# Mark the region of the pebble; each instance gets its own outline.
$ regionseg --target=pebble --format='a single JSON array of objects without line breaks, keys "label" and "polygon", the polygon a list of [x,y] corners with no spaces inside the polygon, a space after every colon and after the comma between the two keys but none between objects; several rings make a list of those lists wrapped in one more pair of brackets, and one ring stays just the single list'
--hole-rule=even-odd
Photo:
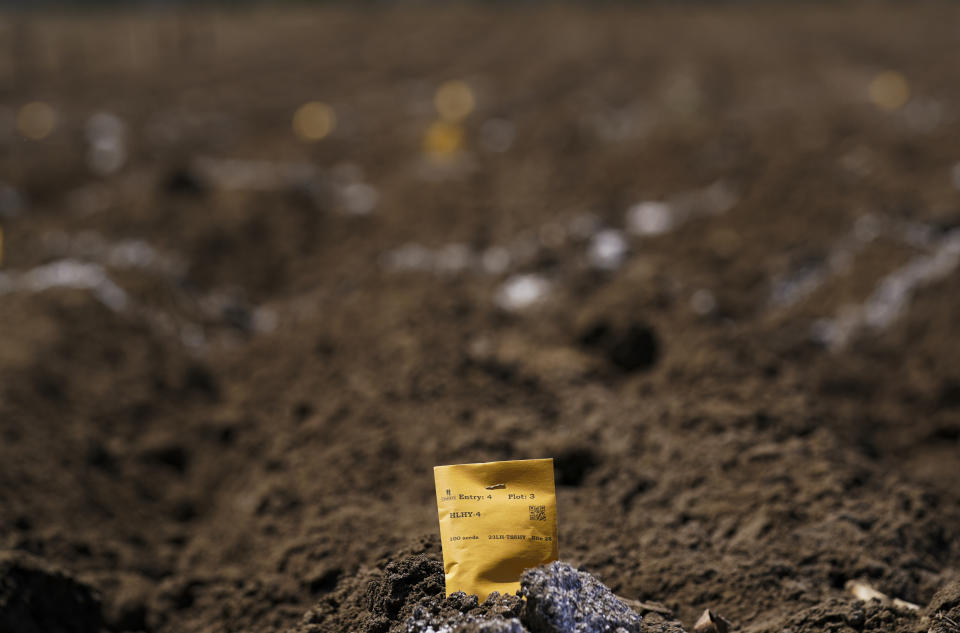
[{"label": "pebble", "polygon": [[511,263],[511,258],[510,251],[503,247],[497,246],[493,246],[484,250],[481,256],[481,266],[486,273],[493,275],[498,275],[507,271]]},{"label": "pebble", "polygon": [[513,275],[501,285],[496,294],[495,301],[498,306],[507,311],[518,311],[526,309],[542,301],[550,291],[551,283],[540,275],[532,274]]},{"label": "pebble", "polygon": [[646,236],[663,234],[669,232],[674,225],[673,209],[667,203],[655,201],[646,201],[634,205],[628,210],[626,221],[628,230],[632,233]]},{"label": "pebble", "polygon": [[690,301],[691,308],[698,316],[706,316],[712,314],[716,308],[716,300],[714,294],[710,291],[706,289],[698,289],[692,295]]},{"label": "pebble", "polygon": [[622,232],[614,229],[606,229],[594,235],[590,242],[588,253],[588,258],[592,266],[599,269],[610,270],[618,268],[623,262],[629,250],[629,245]]},{"label": "pebble", "polygon": [[376,208],[380,197],[377,188],[368,183],[362,182],[355,182],[346,185],[341,189],[341,194],[344,210],[348,215],[354,215],[358,216],[371,214]]},{"label": "pebble", "polygon": [[126,131],[126,125],[120,117],[108,112],[98,112],[88,119],[85,127],[85,131],[88,144],[87,161],[91,170],[100,175],[107,175],[117,171],[127,162]]}]

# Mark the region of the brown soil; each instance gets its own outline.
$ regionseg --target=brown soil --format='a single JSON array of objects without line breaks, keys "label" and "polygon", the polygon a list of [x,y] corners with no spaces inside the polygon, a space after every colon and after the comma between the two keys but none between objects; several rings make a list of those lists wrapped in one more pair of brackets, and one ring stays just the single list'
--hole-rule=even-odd
[{"label": "brown soil", "polygon": [[[956,631],[960,616],[949,582],[960,573],[960,365],[960,279],[954,271],[923,286],[889,327],[863,330],[833,350],[810,339],[815,323],[869,297],[880,279],[934,246],[960,222],[960,197],[950,171],[960,158],[957,5],[822,6],[390,8],[154,16],[21,16],[2,19],[17,44],[0,61],[0,178],[28,201],[20,215],[0,210],[6,274],[67,258],[100,264],[129,300],[120,310],[86,288],[0,294],[0,548],[28,558],[0,559],[0,625],[29,613],[19,595],[64,596],[33,629],[175,632],[345,630],[378,615],[395,627],[411,605],[438,592],[429,560],[412,596],[401,587],[390,606],[362,596],[386,573],[404,573],[414,553],[438,560],[432,465],[514,458],[557,457],[561,558],[597,575],[623,598],[662,603],[689,629],[707,607],[745,631]],[[575,230],[586,212],[618,230],[630,205],[645,199],[708,207],[715,182],[734,202],[725,213],[700,213],[664,236],[629,237],[629,256],[613,270],[592,270]],[[461,155],[437,165],[420,151],[437,85],[451,77],[467,80],[477,96]],[[197,174],[198,156],[310,163],[320,171],[311,181],[259,190],[227,190]],[[114,176],[94,176],[85,164],[84,121],[101,109],[126,121],[131,160]],[[299,143],[289,128],[294,109],[315,98],[334,105],[339,120],[333,136],[316,144]],[[497,288],[515,273],[538,273],[552,284],[544,302],[515,313],[497,307]],[[46,141],[29,141],[10,132],[14,110],[32,99],[50,102],[60,113],[59,127]],[[511,269],[493,274],[459,269],[454,245],[513,248]],[[890,69],[908,79],[911,100],[885,112],[869,100],[871,81]],[[408,242],[448,254],[438,271],[395,271],[389,255]],[[851,578],[928,609],[915,614],[855,601],[843,588]],[[178,265],[126,265],[103,254],[122,240],[142,240]],[[867,213],[895,227],[864,243],[843,268],[832,257]],[[380,200],[370,216],[344,213],[343,180],[375,185]],[[789,302],[770,300],[777,279],[822,280]],[[491,150],[489,119],[512,121],[516,136],[505,152]],[[903,239],[909,224],[928,241]]]}]

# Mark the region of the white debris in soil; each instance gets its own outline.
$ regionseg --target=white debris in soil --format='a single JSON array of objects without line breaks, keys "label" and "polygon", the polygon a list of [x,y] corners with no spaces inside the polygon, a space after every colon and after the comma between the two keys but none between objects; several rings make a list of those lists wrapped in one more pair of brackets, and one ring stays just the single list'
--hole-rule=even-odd
[{"label": "white debris in soil", "polygon": [[599,217],[592,213],[582,213],[573,217],[568,223],[568,231],[571,236],[578,239],[588,239],[600,229],[602,223]]},{"label": "white debris in soil", "polygon": [[[383,268],[392,272],[432,272],[443,275],[457,274],[470,271],[499,276],[512,270],[535,266],[538,258],[546,251],[555,251],[572,242],[585,245],[585,258],[589,266],[602,270],[615,270],[623,264],[630,252],[630,240],[624,231],[603,226],[602,220],[593,213],[580,213],[570,218],[549,221],[538,227],[522,231],[505,244],[497,244],[478,251],[462,244],[452,244],[436,249],[413,243],[405,244],[382,255],[380,260]],[[661,234],[694,217],[719,214],[727,210],[736,201],[726,184],[718,182],[705,188],[673,196],[669,202],[645,202],[633,206],[627,214],[627,230],[632,233],[648,236]]]},{"label": "white debris in soil", "polygon": [[629,231],[634,234],[644,236],[650,236],[663,234],[672,230],[674,223],[674,212],[667,203],[655,201],[646,201],[634,205],[627,211],[626,224]]},{"label": "white debris in soil", "polygon": [[915,248],[928,249],[935,243],[936,229],[932,226],[920,223],[895,221],[868,213],[857,218],[851,231],[837,242],[822,260],[804,265],[772,280],[769,304],[776,308],[791,307],[806,298],[832,278],[850,271],[856,258],[864,248],[881,236],[885,236]]},{"label": "white debris in soil", "polygon": [[90,117],[86,122],[85,133],[88,145],[87,154],[87,162],[92,171],[101,175],[108,175],[114,173],[124,166],[127,160],[127,140],[126,125],[120,117],[108,112],[98,112]]},{"label": "white debris in soil", "polygon": [[803,266],[773,280],[769,301],[770,305],[774,307],[788,307],[794,305],[811,294],[823,284],[828,277],[828,266],[819,263]]},{"label": "white debris in soil", "polygon": [[690,299],[690,305],[693,312],[700,316],[707,316],[713,313],[716,309],[717,302],[714,295],[710,290],[704,289],[698,289],[692,295]]},{"label": "white debris in soil", "polygon": [[511,257],[509,249],[499,246],[491,246],[483,251],[480,258],[481,266],[484,272],[491,275],[498,275],[502,274],[508,270],[511,264]]},{"label": "white debris in soil", "polygon": [[588,246],[588,259],[592,267],[604,270],[614,270],[622,264],[629,250],[629,245],[622,232],[614,229],[605,229],[594,235]]},{"label": "white debris in soil", "polygon": [[443,276],[451,276],[471,272],[495,276],[503,275],[513,266],[529,263],[539,250],[539,246],[535,240],[525,238],[516,240],[509,247],[496,245],[479,251],[463,243],[451,243],[434,249],[415,243],[408,243],[382,254],[380,258],[381,267],[390,272],[428,272]]},{"label": "white debris in soil", "polygon": [[725,213],[735,206],[738,201],[738,196],[728,184],[723,181],[716,181],[705,188],[683,193],[674,197],[673,201],[674,205],[686,210],[687,217],[704,216],[713,216]]},{"label": "white debris in soil", "polygon": [[626,226],[628,231],[639,236],[657,236],[673,231],[683,224],[695,218],[721,215],[731,208],[737,203],[737,196],[729,186],[722,181],[718,181],[704,188],[675,194],[664,201],[644,201],[631,206],[626,213]]},{"label": "white debris in soil", "polygon": [[0,183],[0,219],[8,219],[16,217],[22,214],[26,207],[23,197],[17,189],[10,185],[4,183]]},{"label": "white debris in soil", "polygon": [[262,306],[255,309],[253,315],[253,328],[255,332],[262,333],[269,333],[275,331],[279,322],[279,316],[276,310]]},{"label": "white debris in soil", "polygon": [[[59,258],[49,263],[24,271],[0,271],[0,296],[15,292],[38,293],[55,288],[88,290],[101,303],[115,312],[125,312],[145,321],[165,334],[176,337],[185,347],[202,350],[209,342],[204,326],[147,305],[139,305],[110,276],[109,269],[134,269],[178,277],[187,267],[180,258],[162,254],[142,240],[107,241],[100,235],[90,231],[71,236],[61,232],[50,232],[44,236],[42,247]],[[275,310],[265,307],[251,307],[236,298],[239,291],[214,291],[206,295],[191,298],[205,315],[221,324],[251,333],[269,333],[276,329],[279,319]]]},{"label": "white debris in soil", "polygon": [[843,348],[860,330],[867,329],[881,331],[891,325],[905,312],[916,289],[944,278],[953,272],[960,264],[960,229],[955,229],[936,242],[932,252],[918,256],[882,279],[865,303],[858,306],[846,307],[834,318],[822,319],[814,323],[811,334],[815,340],[833,349]]},{"label": "white debris in soil", "polygon": [[60,231],[53,231],[43,235],[43,248],[49,255],[62,258],[93,261],[112,268],[145,270],[168,276],[179,276],[185,273],[187,266],[181,257],[171,253],[162,253],[145,241],[138,239],[110,241],[96,232],[84,231],[72,236]]},{"label": "white debris in soil", "polygon": [[262,191],[279,190],[302,186],[318,178],[318,171],[314,165],[307,163],[285,162],[276,162],[265,160],[222,159],[207,157],[195,159],[193,167],[202,180],[215,188],[228,191],[247,190]]},{"label": "white debris in soil", "polygon": [[531,307],[543,301],[548,294],[551,288],[550,282],[542,276],[535,274],[523,274],[510,277],[498,289],[495,296],[495,303],[501,308],[508,311],[520,311]]},{"label": "white debris in soil", "polygon": [[330,182],[333,188],[338,204],[338,209],[346,215],[359,216],[369,215],[375,211],[380,201],[380,194],[378,188],[364,180],[364,173],[361,166],[351,162],[342,162],[333,167],[330,171]]},{"label": "white debris in soil", "polygon": [[807,264],[772,280],[769,303],[772,307],[779,308],[792,306],[809,296],[835,275],[849,271],[855,258],[865,246],[872,242],[886,230],[883,224],[875,215],[865,214],[857,219],[851,232],[840,239],[823,260]]},{"label": "white debris in soil", "polygon": [[382,266],[389,271],[396,272],[424,272],[432,269],[434,257],[431,250],[419,244],[413,243],[407,243],[382,255],[381,260]]},{"label": "white debris in soil", "polygon": [[359,216],[371,214],[376,208],[380,197],[377,188],[370,184],[365,182],[353,182],[342,187],[339,192],[345,214]]},{"label": "white debris in soil", "polygon": [[467,245],[459,243],[453,243],[445,246],[436,253],[434,260],[434,266],[437,272],[444,275],[453,275],[464,271],[471,267],[473,260],[473,255],[470,248]]},{"label": "white debris in soil", "polygon": [[107,307],[115,311],[120,311],[127,307],[128,301],[125,291],[111,280],[101,265],[69,259],[62,259],[19,273],[0,273],[0,295],[19,291],[39,293],[52,288],[70,288],[91,290],[96,298]]}]

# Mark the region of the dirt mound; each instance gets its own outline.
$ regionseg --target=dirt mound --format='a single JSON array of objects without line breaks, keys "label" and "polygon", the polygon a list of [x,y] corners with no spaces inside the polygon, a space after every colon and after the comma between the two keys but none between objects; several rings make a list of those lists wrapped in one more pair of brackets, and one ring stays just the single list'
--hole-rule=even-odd
[{"label": "dirt mound", "polygon": [[[542,633],[618,629],[639,631],[642,617],[589,574],[575,570],[565,563],[556,563],[525,572],[521,590],[526,602],[518,595],[501,595],[494,591],[482,604],[477,597],[458,592],[445,596],[442,562],[436,556],[436,539],[431,536],[413,547],[413,551],[424,549],[424,553],[410,553],[393,560],[384,560],[374,567],[340,583],[337,588],[309,611],[291,633],[318,633],[330,631],[355,630],[367,633],[427,633],[434,631],[465,633],[522,633],[527,630]],[[649,630],[683,633],[679,623],[666,621],[660,613]]]},{"label": "dirt mound", "polygon": [[430,618],[439,621],[468,616],[482,620],[493,617],[511,618],[520,614],[521,600],[516,596],[501,596],[495,592],[481,605],[476,597],[458,593],[446,597],[442,561],[437,537],[430,536],[405,549],[404,553],[384,558],[371,568],[339,583],[335,589],[309,611],[294,632],[301,633],[353,630],[369,633],[406,632],[408,619],[416,613],[419,619]]}]

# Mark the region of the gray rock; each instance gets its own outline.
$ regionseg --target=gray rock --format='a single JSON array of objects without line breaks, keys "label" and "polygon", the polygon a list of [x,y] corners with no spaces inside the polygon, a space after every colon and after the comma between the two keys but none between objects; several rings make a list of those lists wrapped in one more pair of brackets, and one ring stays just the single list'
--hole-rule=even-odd
[{"label": "gray rock", "polygon": [[555,562],[548,565],[525,571],[521,579],[521,592],[527,601],[522,618],[524,624],[534,633],[640,633],[642,617],[633,611],[604,585],[588,573],[578,571],[566,563]]},{"label": "gray rock", "polygon": [[[527,599],[520,613],[516,598],[493,596],[484,604],[484,610],[479,609],[476,597],[458,592],[436,603],[427,601],[416,607],[405,623],[405,633],[640,633],[642,617],[589,573],[579,571],[565,563],[555,562],[548,565],[526,571],[521,580],[521,593]],[[501,602],[503,609],[495,609]],[[682,633],[680,626],[674,629]],[[511,617],[519,613],[520,618]]]}]

